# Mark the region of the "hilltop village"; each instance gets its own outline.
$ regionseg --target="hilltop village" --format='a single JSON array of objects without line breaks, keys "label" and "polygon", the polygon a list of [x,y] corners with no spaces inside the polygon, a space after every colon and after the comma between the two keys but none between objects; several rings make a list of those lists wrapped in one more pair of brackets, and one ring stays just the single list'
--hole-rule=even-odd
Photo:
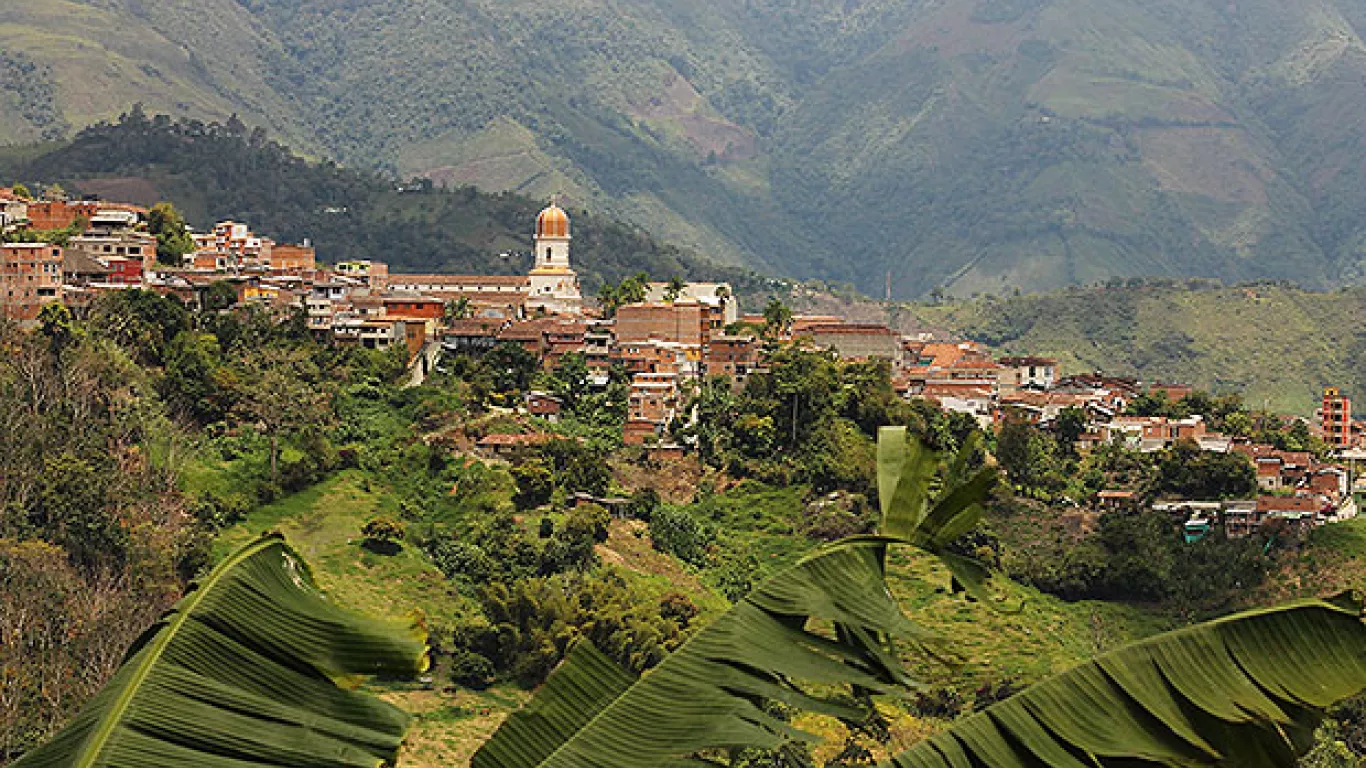
[{"label": "hilltop village", "polygon": [[[296,316],[318,341],[405,354],[413,384],[442,368],[445,356],[482,355],[503,345],[519,346],[545,370],[557,369],[572,354],[584,362],[590,389],[605,390],[614,376],[624,377],[630,390],[621,441],[663,459],[682,457],[690,448],[686,427],[699,418],[690,398],[702,382],[719,376],[738,391],[778,348],[818,349],[844,361],[875,361],[887,367],[895,394],[907,400],[925,400],[995,432],[1012,423],[1056,431],[1065,422],[1078,452],[1113,444],[1149,454],[1181,444],[1205,453],[1244,455],[1256,468],[1257,496],[1219,501],[1166,499],[1155,507],[1184,522],[1188,538],[1195,541],[1220,524],[1231,538],[1249,536],[1271,520],[1300,531],[1355,516],[1356,464],[1362,458],[1363,422],[1353,419],[1350,400],[1335,388],[1326,391],[1316,419],[1305,424],[1323,451],[1289,450],[1211,428],[1210,414],[1152,406],[1191,402],[1193,388],[1092,374],[1063,375],[1055,359],[1032,356],[995,356],[976,343],[924,334],[907,336],[884,325],[849,322],[838,316],[794,315],[776,299],[761,313],[741,312],[741,298],[725,283],[630,279],[598,300],[585,298],[571,260],[571,224],[568,213],[552,202],[534,220],[534,263],[526,275],[393,274],[381,260],[322,263],[310,243],[284,244],[258,235],[245,223],[225,221],[202,233],[188,231],[173,263],[168,264],[156,209],[97,201],[34,199],[21,191],[0,189],[0,316],[23,325],[34,326],[48,304],[61,303],[79,315],[100,294],[137,288],[174,298],[197,310],[255,308],[283,320]],[[532,389],[511,409],[553,423],[565,407],[561,396]],[[506,456],[547,439],[532,430],[517,434],[489,434],[477,446],[489,456]],[[1135,503],[1134,490],[1102,490],[1092,502],[1101,509]]]}]

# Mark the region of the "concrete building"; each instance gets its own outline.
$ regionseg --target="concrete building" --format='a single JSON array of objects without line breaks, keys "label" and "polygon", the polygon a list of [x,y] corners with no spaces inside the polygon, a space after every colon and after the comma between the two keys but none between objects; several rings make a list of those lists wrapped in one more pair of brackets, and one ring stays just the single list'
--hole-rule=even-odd
[{"label": "concrete building", "polygon": [[27,325],[36,320],[43,306],[61,300],[64,255],[61,247],[44,243],[0,244],[0,317]]},{"label": "concrete building", "polygon": [[[113,260],[137,262],[138,275],[155,270],[157,242],[155,236],[146,233],[123,229],[115,231],[108,230],[92,231],[69,239],[67,249],[74,253],[94,259],[110,266]],[[117,270],[124,274],[129,274],[130,266]],[[136,282],[141,283],[140,276]]]},{"label": "concrete building", "polygon": [[1058,360],[1050,358],[1027,356],[1012,356],[997,360],[1001,367],[1001,386],[1003,391],[1011,391],[1023,389],[1048,390],[1053,387],[1057,379]]},{"label": "concrete building", "polygon": [[[689,282],[684,284],[674,301],[695,301],[706,307],[719,309],[717,332],[737,322],[740,318],[738,301],[729,283]],[[647,286],[646,303],[666,303],[666,297],[669,292],[669,282],[650,282]]]}]

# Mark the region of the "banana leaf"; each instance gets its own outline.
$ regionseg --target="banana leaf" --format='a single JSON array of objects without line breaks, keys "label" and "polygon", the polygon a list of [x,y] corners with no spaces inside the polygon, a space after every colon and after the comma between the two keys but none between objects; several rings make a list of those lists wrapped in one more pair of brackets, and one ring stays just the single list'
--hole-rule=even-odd
[{"label": "banana leaf", "polygon": [[1366,631],[1360,604],[1346,600],[1306,600],[1279,607],[1247,612],[1152,638],[1111,652],[960,721],[949,729],[887,761],[883,768],[933,768],[1053,766],[1057,768],[1235,766],[1242,768],[1291,768],[1311,744],[1323,709],[1366,688]]},{"label": "banana leaf", "polygon": [[395,707],[353,689],[366,675],[410,676],[427,666],[425,631],[418,626],[369,620],[344,610],[322,597],[305,562],[275,533],[247,545],[220,564],[136,642],[114,677],[57,737],[14,762],[14,767],[149,768],[175,765],[211,768],[377,766],[394,760],[408,725],[409,717]]},{"label": "banana leaf", "polygon": [[814,697],[798,683],[816,684],[848,693],[903,693],[917,684],[901,669],[894,643],[899,640],[933,656],[943,656],[942,640],[907,620],[886,589],[885,556],[888,545],[902,543],[939,547],[959,534],[948,533],[980,514],[980,499],[994,479],[994,469],[967,473],[967,457],[977,446],[970,442],[951,464],[945,487],[933,496],[930,487],[945,458],[908,438],[904,429],[888,429],[879,434],[879,477],[887,536],[856,536],[818,550],[766,582],[641,679],[630,677],[588,643],[581,640],[525,710],[513,715],[473,758],[472,768],[538,768],[579,766],[650,767],[677,762],[704,750],[743,747],[773,749],[811,738],[769,714],[761,705],[767,700],[848,720],[862,720],[868,713],[845,698]]},{"label": "banana leaf", "polygon": [[[932,641],[932,637],[906,619],[886,589],[882,564],[889,539],[865,537],[825,547],[766,581],[715,622],[700,631],[654,669],[634,679],[582,639],[526,708],[512,716],[472,759],[472,768],[506,768],[610,766],[651,768],[684,762],[688,755],[710,749],[747,747],[772,749],[811,738],[769,713],[762,704],[769,700],[841,718],[861,719],[867,713],[842,699],[815,696],[797,682],[892,693],[911,682],[899,668],[894,652],[877,638],[896,637],[916,642]],[[840,632],[818,631],[821,625],[842,627]]]}]

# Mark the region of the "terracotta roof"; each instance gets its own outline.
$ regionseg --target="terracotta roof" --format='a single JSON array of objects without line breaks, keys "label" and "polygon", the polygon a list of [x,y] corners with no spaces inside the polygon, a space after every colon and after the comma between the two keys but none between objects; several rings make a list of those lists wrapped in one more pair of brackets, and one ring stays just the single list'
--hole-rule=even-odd
[{"label": "terracotta roof", "polygon": [[1135,498],[1137,494],[1133,491],[1117,490],[1102,490],[1097,495],[1099,499],[1130,499]]},{"label": "terracotta roof", "polygon": [[822,323],[804,326],[800,333],[828,335],[868,335],[891,336],[897,335],[895,331],[883,325],[873,324],[843,323]]}]

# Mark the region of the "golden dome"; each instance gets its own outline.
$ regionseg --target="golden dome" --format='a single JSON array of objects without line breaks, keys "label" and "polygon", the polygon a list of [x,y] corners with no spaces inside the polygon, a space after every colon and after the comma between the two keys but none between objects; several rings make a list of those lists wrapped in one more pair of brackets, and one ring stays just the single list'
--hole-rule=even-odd
[{"label": "golden dome", "polygon": [[551,237],[569,237],[569,217],[559,206],[552,202],[548,207],[541,211],[537,218],[536,233],[536,238]]}]

